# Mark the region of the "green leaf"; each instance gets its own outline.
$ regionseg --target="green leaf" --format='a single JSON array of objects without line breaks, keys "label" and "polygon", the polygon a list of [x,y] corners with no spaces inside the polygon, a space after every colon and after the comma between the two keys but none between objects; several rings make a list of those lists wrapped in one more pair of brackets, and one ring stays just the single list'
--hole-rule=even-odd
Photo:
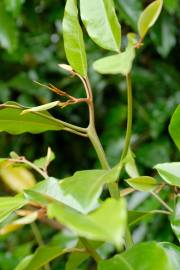
[{"label": "green leaf", "polygon": [[145,191],[151,191],[155,189],[157,187],[158,183],[154,178],[147,176],[138,176],[140,177],[126,179],[125,181],[132,187],[137,190],[143,191],[147,192]]},{"label": "green leaf", "polygon": [[22,192],[25,189],[30,188],[35,185],[36,181],[34,176],[28,169],[23,166],[14,166],[14,164],[10,161],[7,160],[2,163],[0,163],[0,178],[3,183],[11,190],[16,193]]},{"label": "green leaf", "polygon": [[143,243],[135,245],[130,249],[118,255],[117,255],[110,259],[101,261],[98,266],[98,270],[121,270],[119,269],[126,270],[175,270],[175,269],[172,264],[168,255],[164,249],[159,243],[153,242],[145,242],[147,243]]},{"label": "green leaf", "polygon": [[34,160],[34,162],[33,162],[35,165],[41,169],[47,169],[47,168],[51,162],[55,159],[55,155],[53,151],[52,151],[50,147],[48,147],[47,155],[44,157],[42,157],[38,159]]},{"label": "green leaf", "polygon": [[166,163],[158,164],[154,167],[158,172],[162,179],[170,185],[176,186],[180,187],[180,162],[174,162],[170,163]]},{"label": "green leaf", "polygon": [[125,52],[110,56],[103,58],[100,59],[94,62],[93,67],[96,71],[102,74],[121,74],[125,76],[129,73],[132,67],[132,64],[135,57],[135,52],[134,45],[129,41],[126,49]]},{"label": "green leaf", "polygon": [[4,48],[8,50],[9,52],[13,52],[17,47],[17,34],[16,27],[15,23],[13,19],[7,11],[6,11],[4,3],[1,0],[0,7],[0,45]]},{"label": "green leaf", "polygon": [[169,260],[170,260],[173,267],[173,270],[179,270],[180,268],[180,247],[175,245],[171,243],[165,242],[163,242],[159,244],[164,248],[164,251],[165,249],[167,256],[168,254]]},{"label": "green leaf", "polygon": [[82,213],[87,213],[93,210],[98,204],[98,200],[102,192],[103,186],[108,183],[113,182],[117,180],[118,170],[117,166],[113,169],[108,171],[104,170],[92,170],[80,171],[76,172],[73,176],[63,179],[59,181],[54,178],[49,178],[48,180],[42,181],[35,186],[31,189],[26,191],[26,195],[27,194],[33,198],[38,200],[42,198],[42,201],[47,198],[47,201],[51,199],[52,200],[54,199],[63,203],[77,210]]},{"label": "green leaf", "polygon": [[39,112],[48,110],[57,106],[59,106],[57,105],[61,102],[57,101],[55,101],[50,103],[49,103],[39,106],[23,110],[21,113],[21,115],[23,115],[30,112]]},{"label": "green leaf", "polygon": [[27,256],[21,260],[19,264],[18,264],[14,270],[25,270],[28,265],[33,257],[33,255],[29,255]]},{"label": "green leaf", "polygon": [[5,219],[12,213],[16,210],[24,206],[27,202],[27,200],[22,196],[18,196],[20,195],[13,197],[0,197],[0,222],[1,222]]},{"label": "green leaf", "polygon": [[39,247],[35,252],[34,254],[27,257],[26,257],[24,262],[19,264],[15,269],[16,270],[37,270],[41,268],[43,266],[47,264],[54,259],[68,252],[68,250],[63,250],[57,246],[46,246]]},{"label": "green leaf", "polygon": [[169,127],[169,132],[172,138],[179,150],[180,150],[180,105],[178,105],[171,119],[171,121]]},{"label": "green leaf", "polygon": [[83,215],[69,207],[62,205],[58,203],[53,203],[48,205],[48,214],[49,218],[56,218],[60,222],[74,231],[80,236],[93,240],[106,241],[115,245],[118,247],[122,244],[122,238],[123,238],[126,226],[126,209],[124,200],[117,200],[110,198],[103,202],[101,206],[93,212],[87,215]]},{"label": "green leaf", "polygon": [[16,220],[12,222],[7,224],[1,228],[0,229],[0,235],[3,235],[11,233],[19,229],[25,225],[33,223],[37,218],[38,220],[38,211],[35,211],[33,212],[27,216],[17,219]]},{"label": "green leaf", "polygon": [[135,162],[135,157],[134,153],[130,150],[129,150],[127,155],[124,161],[125,163],[125,169],[128,175],[133,178],[138,177],[139,175],[138,169]]},{"label": "green leaf", "polygon": [[151,216],[152,215],[159,214],[157,215],[162,214],[167,214],[167,212],[160,210],[143,211],[138,211],[132,210],[134,211],[128,211],[128,222],[129,226],[133,226],[137,224],[139,222],[147,217]]},{"label": "green leaf", "polygon": [[96,44],[105,49],[119,52],[120,48],[121,38],[121,28],[116,15],[113,0],[90,0],[92,1],[84,0],[80,0],[80,2],[81,18],[84,24],[89,35]]},{"label": "green leaf", "polygon": [[79,269],[77,267],[82,263],[89,258],[90,255],[88,253],[84,253],[81,252],[77,253],[73,253],[69,256],[68,261],[67,261],[65,270],[75,270]]},{"label": "green leaf", "polygon": [[87,64],[85,48],[83,37],[83,34],[79,23],[78,16],[77,1],[75,0],[67,0],[65,8],[65,11],[63,21],[63,29],[64,45],[67,59],[72,68],[82,76],[86,76],[87,74]]},{"label": "green leaf", "polygon": [[171,220],[171,225],[172,229],[177,237],[180,243],[180,197],[178,197],[177,200],[175,207],[174,212],[171,217],[170,222]]},{"label": "green leaf", "polygon": [[11,102],[4,104],[0,105],[0,131],[5,131],[11,134],[17,135],[25,132],[36,133],[34,134],[39,133],[51,130],[61,130],[65,127],[60,123],[46,111],[40,113],[36,112],[32,112],[24,115],[21,115],[21,113],[25,108],[15,103]]},{"label": "green leaf", "polygon": [[139,34],[142,39],[144,38],[149,29],[150,28],[154,25],[159,16],[162,9],[163,4],[163,0],[156,0],[146,7],[146,8],[141,14],[138,21],[138,28]]}]

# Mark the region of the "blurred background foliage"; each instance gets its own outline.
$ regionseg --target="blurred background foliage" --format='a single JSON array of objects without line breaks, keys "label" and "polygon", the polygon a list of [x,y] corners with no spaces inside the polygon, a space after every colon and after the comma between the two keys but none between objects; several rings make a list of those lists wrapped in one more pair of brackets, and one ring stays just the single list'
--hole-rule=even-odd
[{"label": "blurred background foliage", "polygon": [[[24,105],[34,106],[57,100],[57,96],[46,89],[33,83],[34,80],[47,84],[52,83],[60,88],[78,97],[83,96],[83,88],[78,78],[73,78],[58,68],[57,63],[66,63],[62,35],[62,22],[65,0],[0,0],[0,104],[9,100],[14,100]],[[171,115],[180,100],[180,0],[164,0],[164,9],[157,23],[146,39],[143,48],[139,49],[133,72],[134,118],[132,146],[140,172],[147,175],[151,175],[155,173],[151,168],[157,163],[178,160],[180,156],[168,133],[168,126]],[[120,76],[102,76],[93,71],[92,66],[93,61],[107,54],[107,52],[97,47],[88,37],[84,30],[89,66],[89,76],[91,81],[95,99],[96,115],[96,125],[109,160],[111,165],[115,165],[118,161],[123,146],[126,123],[126,85],[124,79]],[[15,151],[20,155],[25,155],[28,159],[33,160],[45,155],[49,145],[57,156],[49,170],[50,174],[59,178],[72,174],[75,170],[99,167],[96,156],[89,142],[77,136],[60,132],[48,132],[40,135],[25,134],[17,136],[12,136],[5,133],[0,133],[0,157],[7,157],[10,151]],[[30,227],[26,226],[23,230],[0,238],[0,270],[12,270],[20,259],[31,252],[36,246]],[[149,219],[134,228],[134,237],[135,241],[154,239],[164,241],[176,241],[166,217],[160,215]],[[151,1],[125,0],[115,0],[116,7],[119,19],[122,25],[123,35],[130,31],[136,31],[136,24],[138,16],[145,5]],[[88,119],[86,106],[78,105],[59,110],[55,109],[52,111],[55,116],[79,125],[86,126]],[[154,209],[160,206],[156,200],[148,197],[146,193],[135,192],[129,199],[129,209],[147,210]],[[43,236],[46,242],[53,236],[52,242],[58,243],[63,246],[71,245],[74,240],[74,236],[66,232],[56,233],[46,225],[40,225]],[[54,262],[53,269],[64,269],[64,260]],[[5,185],[1,184],[1,195],[13,194]],[[169,193],[167,189],[161,195],[165,198],[169,197]],[[81,269],[87,269],[84,264]],[[106,247],[105,252],[110,248]]]}]

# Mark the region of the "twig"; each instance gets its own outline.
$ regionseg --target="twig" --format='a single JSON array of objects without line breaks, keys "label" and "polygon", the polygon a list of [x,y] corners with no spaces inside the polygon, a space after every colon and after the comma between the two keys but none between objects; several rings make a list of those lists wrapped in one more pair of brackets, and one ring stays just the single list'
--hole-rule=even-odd
[{"label": "twig", "polygon": [[173,213],[173,209],[164,201],[161,199],[159,195],[152,191],[150,193],[163,205],[166,209],[172,213]]},{"label": "twig", "polygon": [[43,178],[47,179],[48,177],[47,173],[42,170],[36,166],[36,165],[29,161],[24,157],[20,157],[16,159],[8,159],[8,161],[16,163],[23,163],[29,165],[29,167],[30,167],[36,171],[41,175],[43,176]]}]

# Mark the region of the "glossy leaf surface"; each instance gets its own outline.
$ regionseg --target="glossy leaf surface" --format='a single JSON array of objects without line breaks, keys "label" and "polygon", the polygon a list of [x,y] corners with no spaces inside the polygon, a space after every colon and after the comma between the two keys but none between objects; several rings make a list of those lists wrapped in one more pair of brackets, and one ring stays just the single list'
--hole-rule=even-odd
[{"label": "glossy leaf surface", "polygon": [[148,31],[155,23],[160,14],[162,8],[163,2],[163,0],[156,0],[146,7],[146,8],[141,14],[138,21],[138,29],[140,37],[143,39]]},{"label": "glossy leaf surface", "polygon": [[[63,179],[59,181],[54,178],[49,178],[48,180],[42,181],[36,185],[33,189],[26,191],[32,198],[41,199],[51,198],[59,201],[83,213],[89,212],[95,208],[98,204],[98,200],[101,194],[104,184],[116,181],[118,172],[118,168],[109,171],[103,170],[89,170],[76,172],[73,176]],[[35,197],[33,197],[33,192],[34,194]]]},{"label": "glossy leaf surface", "polygon": [[5,131],[11,134],[16,135],[26,132],[35,133],[39,133],[51,130],[61,130],[65,127],[60,123],[57,123],[56,119],[51,116],[52,115],[47,112],[36,113],[32,112],[24,115],[21,115],[21,113],[25,108],[17,104],[17,103],[10,102],[5,104],[0,105],[0,131]]},{"label": "glossy leaf surface", "polygon": [[11,223],[8,224],[1,228],[0,229],[0,235],[4,235],[10,233],[11,233],[19,229],[25,225],[33,223],[38,217],[38,212],[37,211],[30,214],[29,215],[22,218],[20,218],[16,220]]},{"label": "glossy leaf surface", "polygon": [[98,270],[117,270],[121,269],[126,270],[175,270],[170,260],[168,255],[161,245],[155,242],[145,242],[147,243],[143,243],[135,245],[130,249],[125,252],[124,252],[119,255],[117,255],[111,259],[102,261],[99,264]]},{"label": "glossy leaf surface", "polygon": [[63,29],[64,45],[67,59],[71,67],[82,76],[86,76],[87,74],[87,64],[85,48],[83,37],[82,29],[81,29],[78,18],[78,14],[77,1],[75,0],[67,0],[65,8],[65,11],[63,21]]},{"label": "glossy leaf surface", "polygon": [[173,230],[179,241],[180,243],[180,196],[179,198],[178,196],[177,201],[175,205],[174,212],[171,217],[170,222],[171,220],[171,226]]},{"label": "glossy leaf surface", "polygon": [[56,218],[60,222],[75,232],[80,236],[93,240],[106,241],[115,245],[119,247],[122,243],[122,238],[124,234],[126,225],[126,209],[124,200],[119,201],[112,199],[107,199],[100,207],[93,212],[87,215],[83,215],[69,207],[67,207],[57,203],[53,203],[48,205],[48,216],[51,218]]},{"label": "glossy leaf surface", "polygon": [[126,179],[126,182],[135,189],[137,190],[144,191],[151,191],[155,188],[157,187],[158,183],[154,178],[147,176],[138,176],[140,177]]},{"label": "glossy leaf surface", "polygon": [[121,74],[125,76],[129,73],[132,67],[132,64],[135,57],[135,51],[134,46],[130,41],[126,49],[123,53],[121,53],[103,58],[100,59],[94,62],[93,67],[96,71],[102,74]]},{"label": "glossy leaf surface", "polygon": [[16,270],[37,270],[39,269],[54,259],[62,255],[67,252],[69,251],[67,250],[63,250],[57,246],[41,246],[43,247],[39,247],[35,252],[35,253],[30,256],[26,257],[24,262],[19,264],[15,269]]},{"label": "glossy leaf surface", "polygon": [[179,104],[175,111],[171,119],[171,121],[169,127],[169,131],[171,136],[178,148],[180,151],[180,106]]},{"label": "glossy leaf surface", "polygon": [[120,25],[116,16],[113,0],[90,0],[92,1],[86,0],[80,0],[80,2],[81,18],[86,28],[89,35],[96,44],[103,48],[108,50],[117,51],[117,53],[120,49],[121,35],[121,29]]},{"label": "glossy leaf surface", "polygon": [[176,186],[180,187],[180,162],[174,162],[170,163],[166,163],[158,164],[154,167],[158,172],[162,179],[170,185]]},{"label": "glossy leaf surface", "polygon": [[23,196],[17,196],[13,197],[0,197],[0,222],[1,222],[8,217],[11,213],[20,208],[24,206],[27,202],[27,200],[25,200]]},{"label": "glossy leaf surface", "polygon": [[160,244],[164,249],[165,250],[167,255],[168,255],[169,259],[171,262],[173,269],[174,270],[179,270],[180,266],[180,247],[168,242],[164,242],[160,243]]},{"label": "glossy leaf surface", "polygon": [[133,152],[129,150],[127,155],[125,159],[125,169],[128,175],[133,178],[138,177],[139,175],[138,169],[136,165],[135,158]]}]

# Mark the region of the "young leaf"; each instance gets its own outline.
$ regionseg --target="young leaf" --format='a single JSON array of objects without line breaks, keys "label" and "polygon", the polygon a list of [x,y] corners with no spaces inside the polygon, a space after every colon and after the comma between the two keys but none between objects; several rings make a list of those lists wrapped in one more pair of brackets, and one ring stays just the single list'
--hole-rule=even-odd
[{"label": "young leaf", "polygon": [[126,209],[124,200],[117,200],[109,198],[95,211],[87,215],[83,215],[69,207],[64,206],[58,203],[53,203],[48,205],[48,214],[49,218],[56,218],[60,222],[74,231],[80,236],[93,240],[106,241],[113,244],[118,247],[122,244],[122,238],[123,238],[126,226]]},{"label": "young leaf", "polygon": [[22,218],[16,220],[11,223],[8,224],[1,228],[0,229],[0,235],[4,235],[15,231],[19,229],[25,225],[33,223],[38,217],[38,212],[37,211],[30,214],[29,215]]},{"label": "young leaf", "polygon": [[67,0],[65,8],[65,11],[63,21],[63,30],[64,44],[66,56],[69,63],[74,70],[80,74],[80,75],[85,76],[87,75],[87,64],[85,48],[82,30],[79,23],[78,16],[77,0]]},{"label": "young leaf", "polygon": [[44,157],[42,157],[38,159],[34,160],[34,162],[33,163],[38,167],[41,169],[46,169],[49,165],[55,158],[55,154],[54,153],[51,149],[52,148],[48,147],[47,155]]},{"label": "young leaf", "polygon": [[170,163],[166,163],[158,164],[154,167],[158,172],[162,179],[170,185],[176,186],[180,187],[180,162],[174,162]]},{"label": "young leaf", "polygon": [[169,127],[169,132],[172,138],[179,150],[180,150],[180,106],[179,104],[175,111],[171,119],[171,121]]},{"label": "young leaf", "polygon": [[135,49],[133,43],[129,40],[128,45],[126,49],[123,53],[121,53],[103,58],[100,59],[94,62],[93,67],[96,71],[102,74],[121,74],[125,76],[131,71],[133,61],[135,57]]},{"label": "young leaf", "polygon": [[128,211],[128,222],[129,226],[133,226],[137,224],[139,222],[147,217],[152,216],[150,215],[161,214],[167,214],[166,212],[159,210],[143,211],[138,211],[132,210],[134,211]]},{"label": "young leaf", "polygon": [[163,4],[163,0],[156,0],[146,7],[146,8],[141,14],[138,21],[138,28],[139,34],[142,39],[144,38],[149,29],[150,28],[154,25],[159,16],[162,9]]},{"label": "young leaf", "polygon": [[50,246],[46,245],[46,246],[39,247],[35,252],[35,253],[25,258],[25,261],[22,263],[20,262],[15,269],[16,270],[37,270],[39,269],[54,259],[68,252],[68,250],[63,250],[58,246]]},{"label": "young leaf", "polygon": [[133,210],[135,211],[128,211],[128,222],[129,226],[131,226],[135,225],[143,219],[152,214],[154,214],[154,212],[152,211],[137,211]]},{"label": "young leaf", "polygon": [[126,182],[135,189],[141,191],[145,191],[145,192],[154,190],[157,187],[158,183],[154,178],[147,176],[138,176],[140,177],[126,179]]},{"label": "young leaf", "polygon": [[35,185],[36,181],[33,175],[29,170],[22,166],[13,166],[12,162],[6,160],[5,162],[0,163],[0,175],[1,179],[5,184],[7,186],[13,191],[17,192],[21,192],[25,189],[30,188]]},{"label": "young leaf", "polygon": [[126,270],[175,270],[177,269],[173,268],[173,264],[170,259],[169,256],[165,250],[159,243],[153,242],[145,242],[147,243],[142,243],[135,245],[131,248],[124,252],[108,260],[101,260],[98,266],[98,270],[121,270],[119,269]]},{"label": "young leaf", "polygon": [[90,0],[92,1],[86,0],[80,0],[80,4],[81,18],[86,28],[89,35],[96,44],[105,49],[114,51],[118,52],[120,51],[121,35],[121,28],[116,15],[113,0]]},{"label": "young leaf", "polygon": [[127,155],[125,159],[125,169],[128,175],[133,178],[138,177],[139,177],[139,174],[138,169],[135,162],[134,153],[130,150],[129,150]]},{"label": "young leaf", "polygon": [[27,202],[27,200],[22,196],[18,196],[20,195],[13,197],[0,197],[0,222],[1,222],[5,219],[12,213],[16,210],[24,206]]},{"label": "young leaf", "polygon": [[23,115],[30,112],[39,112],[48,110],[55,107],[59,104],[59,101],[55,101],[50,103],[49,103],[39,106],[23,110],[21,113],[21,115]]},{"label": "young leaf", "polygon": [[93,210],[98,204],[98,200],[101,194],[104,185],[108,183],[113,182],[117,180],[118,168],[116,168],[108,171],[104,170],[92,170],[80,171],[76,172],[73,176],[63,179],[59,181],[54,178],[50,178],[37,184],[34,188],[26,191],[26,193],[33,199],[42,200],[42,201],[46,200],[57,200],[77,210],[82,213],[87,213]]},{"label": "young leaf", "polygon": [[177,200],[175,207],[174,212],[171,217],[171,225],[172,229],[177,237],[180,243],[180,197],[178,197]]},{"label": "young leaf", "polygon": [[50,114],[47,111],[39,113],[37,112],[31,112],[27,114],[23,115],[21,115],[22,112],[25,108],[16,103],[10,102],[0,105],[0,131],[5,131],[11,134],[17,135],[26,132],[34,133],[34,134],[43,132],[51,130],[60,130],[64,129],[64,127],[61,123],[57,122],[55,118]]}]

